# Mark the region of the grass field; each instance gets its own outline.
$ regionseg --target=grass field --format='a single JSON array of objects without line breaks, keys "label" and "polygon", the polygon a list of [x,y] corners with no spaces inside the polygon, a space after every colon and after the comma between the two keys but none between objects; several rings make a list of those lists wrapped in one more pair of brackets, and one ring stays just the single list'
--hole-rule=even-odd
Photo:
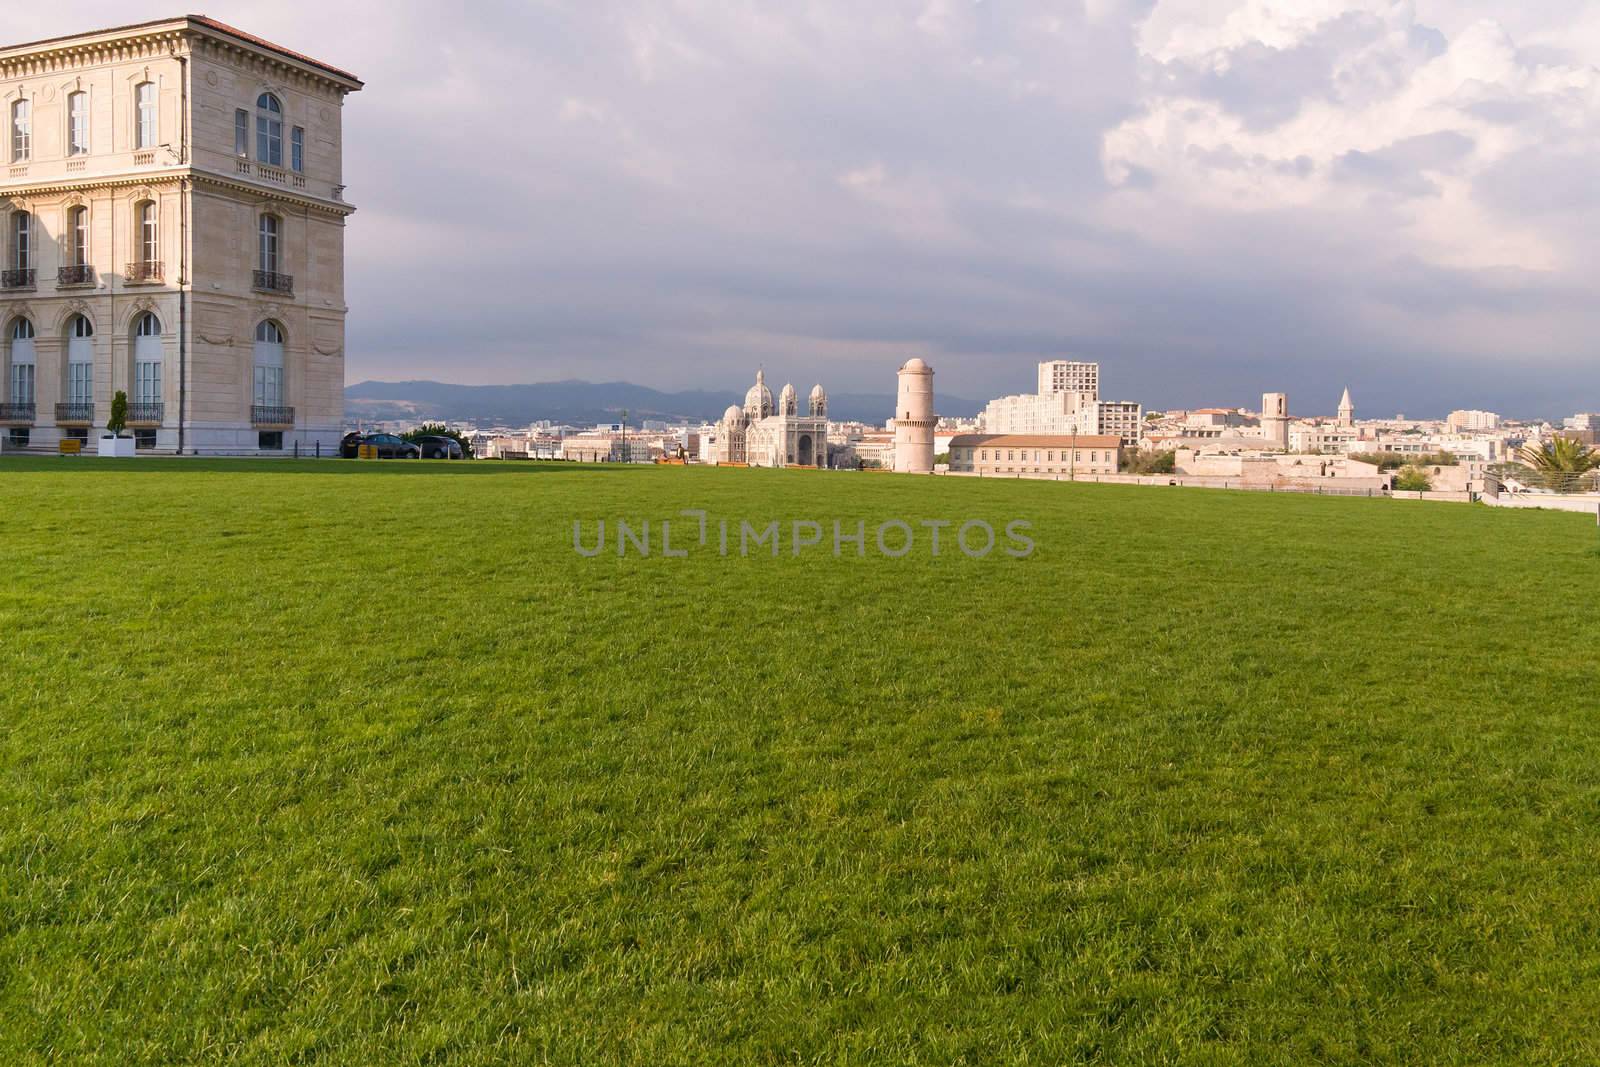
[{"label": "grass field", "polygon": [[[1600,1058],[1600,563],[1593,519],[1466,506],[1167,489],[742,470],[11,459],[0,461],[0,685],[0,1064],[501,1064],[1594,1063]],[[1038,550],[1028,559],[831,554],[722,558],[673,527],[689,559],[577,556],[572,521],[674,518],[683,507],[746,520],[1029,519]]]}]

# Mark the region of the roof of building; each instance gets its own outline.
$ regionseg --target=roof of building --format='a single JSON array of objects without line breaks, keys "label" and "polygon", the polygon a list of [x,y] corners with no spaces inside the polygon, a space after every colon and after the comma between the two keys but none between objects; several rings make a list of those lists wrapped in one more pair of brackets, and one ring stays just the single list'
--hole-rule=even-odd
[{"label": "roof of building", "polygon": [[950,447],[1035,447],[1052,448],[1069,447],[1108,448],[1121,446],[1122,439],[1114,435],[1068,435],[1008,434],[988,435],[975,434],[957,436],[950,443]]},{"label": "roof of building", "polygon": [[354,74],[239,29],[205,15],[188,15],[105,28],[12,45],[0,46],[0,52],[26,51],[62,44],[82,38],[113,34],[129,34],[186,21],[223,36],[230,37],[254,47],[276,53],[286,58],[309,65],[359,87],[364,83]]}]

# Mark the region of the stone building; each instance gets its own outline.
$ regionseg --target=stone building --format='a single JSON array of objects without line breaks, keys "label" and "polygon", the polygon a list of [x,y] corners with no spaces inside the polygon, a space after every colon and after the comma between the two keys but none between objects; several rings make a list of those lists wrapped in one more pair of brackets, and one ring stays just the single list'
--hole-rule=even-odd
[{"label": "stone building", "polygon": [[764,380],[764,372],[758,370],[756,382],[747,393],[743,407],[730,406],[717,426],[710,461],[720,464],[745,464],[750,466],[822,468],[828,466],[828,428],[826,395],[820,383],[811,389],[805,414],[800,413],[796,390],[785,384],[776,403]]},{"label": "stone building", "polygon": [[922,359],[913,357],[898,370],[897,402],[894,420],[895,440],[894,467],[896,472],[917,473],[932,473],[934,465],[934,430],[938,421],[934,409],[933,381],[934,371]]},{"label": "stone building", "polygon": [[336,449],[342,423],[345,349],[344,227],[351,212],[341,171],[343,98],[362,87],[356,76],[204,17],[187,16],[0,49],[0,109],[7,123],[0,177],[5,263],[0,279],[0,425],[11,447],[54,449],[60,437],[92,438],[105,425],[115,392],[128,394],[130,425],[141,449],[173,453],[272,453]]},{"label": "stone building", "polygon": [[956,474],[1002,475],[1042,475],[1067,476],[1118,473],[1123,440],[1117,435],[1074,435],[981,434],[958,436],[951,441],[949,472]]}]

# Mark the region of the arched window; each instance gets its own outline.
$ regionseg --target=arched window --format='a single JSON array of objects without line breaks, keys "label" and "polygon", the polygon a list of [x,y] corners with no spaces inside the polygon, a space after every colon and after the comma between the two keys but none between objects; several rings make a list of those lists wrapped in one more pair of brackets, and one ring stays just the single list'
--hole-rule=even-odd
[{"label": "arched window", "polygon": [[[259,407],[282,407],[285,403],[284,374],[284,334],[279,325],[271,320],[264,320],[258,326],[255,333],[253,387],[252,403]],[[272,421],[279,421],[278,416],[270,416]]]},{"label": "arched window", "polygon": [[93,325],[85,315],[77,314],[69,321],[67,348],[67,403],[74,405],[91,405],[93,401],[93,355],[92,338],[94,334]]},{"label": "arched window", "polygon": [[155,313],[145,312],[136,320],[134,332],[134,404],[159,404],[162,400],[162,368],[164,357],[161,335],[161,324]]},{"label": "arched window", "polygon": [[139,262],[143,267],[160,263],[159,242],[159,224],[157,206],[153,201],[143,201],[137,206]]},{"label": "arched window", "polygon": [[269,214],[262,214],[259,219],[258,236],[258,264],[261,271],[275,275],[279,270],[279,250],[280,222],[276,216]]},{"label": "arched window", "polygon": [[258,96],[256,121],[257,127],[257,159],[261,162],[272,166],[281,167],[283,163],[283,108],[278,98],[269,92]]},{"label": "arched window", "polygon": [[136,129],[135,148],[140,149],[155,148],[159,140],[156,88],[152,82],[145,82],[138,85],[135,90],[136,108]]},{"label": "arched window", "polygon": [[31,101],[25,98],[13,102],[11,109],[12,144],[12,163],[27,162],[31,157],[32,134],[31,127]]},{"label": "arched window", "polygon": [[89,124],[89,100],[87,92],[79,91],[68,95],[68,156],[87,155],[90,151]]},{"label": "arched window", "polygon": [[75,206],[68,211],[69,266],[85,267],[89,262],[89,243],[88,210],[86,206]]},{"label": "arched window", "polygon": [[19,317],[13,323],[10,333],[9,356],[10,368],[8,378],[9,392],[7,402],[18,405],[32,405],[35,401],[35,333],[32,321]]}]

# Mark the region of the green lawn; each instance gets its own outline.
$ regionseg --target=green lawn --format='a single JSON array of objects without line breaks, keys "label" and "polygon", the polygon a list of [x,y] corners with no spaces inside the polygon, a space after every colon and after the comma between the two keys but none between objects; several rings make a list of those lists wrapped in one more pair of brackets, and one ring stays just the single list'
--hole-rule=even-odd
[{"label": "green lawn", "polygon": [[[1595,1063],[1600,1057],[1600,559],[1594,522],[1581,516],[1360,499],[865,475],[682,468],[63,460],[0,460],[0,1064],[502,1064]],[[716,517],[750,520],[1029,519],[1038,549],[1029,559],[851,555],[718,556]],[[572,520],[666,519],[697,506],[713,514],[712,548],[694,546],[688,518],[672,528],[689,559],[575,555]]]}]

